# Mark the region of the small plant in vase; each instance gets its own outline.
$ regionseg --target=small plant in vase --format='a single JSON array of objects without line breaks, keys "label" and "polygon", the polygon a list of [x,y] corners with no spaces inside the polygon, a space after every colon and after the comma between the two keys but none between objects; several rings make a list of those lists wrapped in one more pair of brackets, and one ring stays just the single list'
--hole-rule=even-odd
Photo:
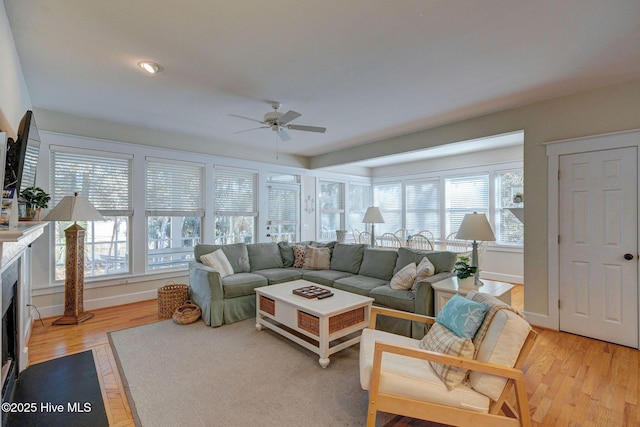
[{"label": "small plant in vase", "polygon": [[45,192],[41,187],[28,187],[20,192],[20,201],[26,205],[26,210],[27,218],[30,219],[40,220],[40,215],[41,209],[48,207],[48,204],[51,199],[50,195]]},{"label": "small plant in vase", "polygon": [[477,271],[477,267],[469,265],[470,257],[459,257],[454,266],[454,272],[458,279],[458,283],[460,287],[465,288],[473,288],[474,276]]}]

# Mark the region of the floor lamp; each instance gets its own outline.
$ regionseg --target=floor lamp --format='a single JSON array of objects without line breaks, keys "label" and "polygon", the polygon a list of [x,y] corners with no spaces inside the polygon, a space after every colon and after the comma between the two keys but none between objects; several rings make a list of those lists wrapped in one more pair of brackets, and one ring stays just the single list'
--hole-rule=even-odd
[{"label": "floor lamp", "polygon": [[84,273],[84,249],[85,229],[75,221],[100,221],[104,220],[102,214],[91,204],[87,198],[79,196],[76,192],[73,196],[65,196],[49,213],[43,220],[48,221],[74,221],[72,225],[65,229],[66,254],[65,263],[65,278],[64,315],[53,322],[53,325],[76,325],[91,318],[95,314],[84,312],[83,303]]},{"label": "floor lamp", "polygon": [[469,240],[473,240],[472,249],[472,255],[471,266],[476,268],[476,272],[474,276],[474,286],[477,287],[482,284],[479,280],[479,269],[477,241],[496,241],[495,236],[487,219],[485,214],[475,213],[465,215],[456,235],[456,239]]},{"label": "floor lamp", "polygon": [[371,224],[371,247],[375,247],[375,241],[374,224],[379,223],[383,223],[385,222],[380,211],[379,207],[368,207],[362,222],[366,224]]}]

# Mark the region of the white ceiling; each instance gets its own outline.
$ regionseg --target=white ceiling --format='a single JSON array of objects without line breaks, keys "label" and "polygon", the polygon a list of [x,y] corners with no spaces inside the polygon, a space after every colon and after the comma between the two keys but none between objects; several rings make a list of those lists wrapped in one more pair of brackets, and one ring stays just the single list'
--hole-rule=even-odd
[{"label": "white ceiling", "polygon": [[[282,111],[295,110],[303,115],[292,123],[327,127],[325,135],[291,130],[292,141],[280,144],[280,152],[312,156],[403,134],[462,119],[640,77],[640,1],[636,0],[307,0],[191,0],[171,1],[145,0],[4,0],[33,107],[110,121],[201,136],[205,144],[231,144],[272,151],[275,133],[267,129],[235,134],[258,124],[229,116],[235,114],[262,120],[272,101],[282,102]],[[144,75],[135,65],[142,59],[157,61],[165,70],[154,76]]]}]

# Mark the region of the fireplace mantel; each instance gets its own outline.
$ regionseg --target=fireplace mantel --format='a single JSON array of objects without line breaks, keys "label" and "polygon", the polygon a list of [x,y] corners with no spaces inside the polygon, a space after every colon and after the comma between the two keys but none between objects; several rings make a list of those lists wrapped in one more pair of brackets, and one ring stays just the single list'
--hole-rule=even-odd
[{"label": "fireplace mantel", "polygon": [[9,265],[18,257],[23,253],[25,249],[43,233],[44,229],[50,222],[36,222],[26,221],[18,223],[17,227],[12,227],[6,230],[0,230],[0,271],[5,269]]}]

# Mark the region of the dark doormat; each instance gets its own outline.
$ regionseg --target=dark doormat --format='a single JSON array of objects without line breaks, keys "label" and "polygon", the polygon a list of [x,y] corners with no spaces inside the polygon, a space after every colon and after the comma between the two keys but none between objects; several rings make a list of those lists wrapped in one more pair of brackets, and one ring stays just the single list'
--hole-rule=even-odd
[{"label": "dark doormat", "polygon": [[13,400],[11,407],[7,407],[7,403],[3,403],[3,411],[8,412],[7,427],[47,427],[62,426],[66,427],[85,426],[95,427],[108,426],[108,421],[103,402],[92,351],[84,352],[48,361],[30,366],[21,373],[17,382]]}]

